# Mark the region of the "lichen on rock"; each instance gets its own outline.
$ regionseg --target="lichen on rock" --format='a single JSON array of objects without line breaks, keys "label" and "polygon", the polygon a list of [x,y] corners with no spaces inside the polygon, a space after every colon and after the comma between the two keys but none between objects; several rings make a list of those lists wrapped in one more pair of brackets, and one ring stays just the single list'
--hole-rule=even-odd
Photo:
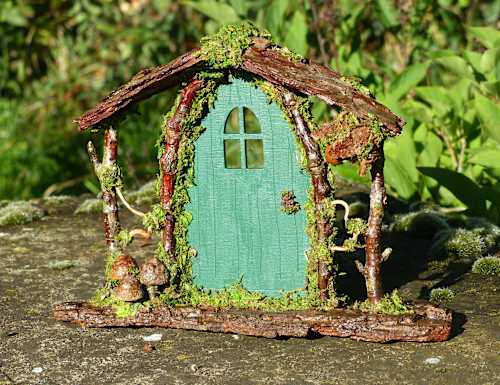
[{"label": "lichen on rock", "polygon": [[0,226],[14,225],[18,225],[30,223],[41,219],[46,216],[46,211],[39,207],[27,201],[14,201],[7,203],[0,208]]}]

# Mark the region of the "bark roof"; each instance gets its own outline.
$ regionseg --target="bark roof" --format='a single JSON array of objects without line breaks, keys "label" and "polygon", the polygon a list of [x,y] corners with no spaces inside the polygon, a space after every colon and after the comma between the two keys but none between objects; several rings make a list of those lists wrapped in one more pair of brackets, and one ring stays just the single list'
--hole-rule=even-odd
[{"label": "bark roof", "polygon": [[[282,86],[296,93],[319,97],[330,105],[335,105],[364,119],[376,118],[381,124],[384,131],[391,136],[399,134],[405,122],[372,97],[362,93],[339,73],[319,64],[305,60],[296,60],[271,42],[262,38],[255,38],[250,46],[243,52],[241,65],[236,68],[265,79],[273,84]],[[133,77],[130,81],[113,91],[94,107],[75,120],[82,131],[92,127],[96,128],[122,113],[139,102],[193,77],[197,72],[212,68],[199,49],[195,49],[179,57],[167,64],[152,68],[142,70]]]}]

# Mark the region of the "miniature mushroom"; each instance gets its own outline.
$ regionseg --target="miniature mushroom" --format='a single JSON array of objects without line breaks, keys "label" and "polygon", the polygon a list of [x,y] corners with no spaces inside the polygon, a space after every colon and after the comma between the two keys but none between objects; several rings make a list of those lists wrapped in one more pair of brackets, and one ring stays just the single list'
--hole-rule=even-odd
[{"label": "miniature mushroom", "polygon": [[126,255],[121,255],[113,261],[109,274],[109,280],[121,280],[126,277],[131,276],[131,272],[134,270],[138,271],[138,266],[134,259],[130,256]]},{"label": "miniature mushroom", "polygon": [[147,288],[149,296],[152,300],[156,295],[156,290],[157,286],[163,285],[167,283],[166,274],[166,270],[164,264],[155,257],[149,257],[141,267],[139,276],[140,280]]},{"label": "miniature mushroom", "polygon": [[136,301],[144,297],[144,292],[141,284],[139,280],[134,277],[129,275],[122,279],[117,286],[113,289],[113,293],[117,298],[127,302],[131,302]]}]

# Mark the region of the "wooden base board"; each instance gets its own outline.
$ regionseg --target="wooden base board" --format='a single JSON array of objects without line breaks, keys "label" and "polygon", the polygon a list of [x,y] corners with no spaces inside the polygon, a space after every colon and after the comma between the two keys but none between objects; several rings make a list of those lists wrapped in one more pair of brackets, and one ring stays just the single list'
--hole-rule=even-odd
[{"label": "wooden base board", "polygon": [[269,312],[253,310],[229,309],[217,309],[209,307],[179,307],[175,308],[157,307],[148,311],[141,311],[130,317],[118,318],[111,307],[97,307],[85,302],[67,302],[54,305],[53,314],[56,320],[74,323],[86,327],[158,327],[238,334],[270,338],[289,337],[307,337],[326,336],[349,337],[356,340],[376,342],[404,341],[423,342],[445,341],[450,337],[452,326],[452,315],[450,311],[424,303],[412,305],[413,314],[398,316],[379,314],[370,314],[348,309],[336,309],[328,312],[312,311],[297,311]]}]

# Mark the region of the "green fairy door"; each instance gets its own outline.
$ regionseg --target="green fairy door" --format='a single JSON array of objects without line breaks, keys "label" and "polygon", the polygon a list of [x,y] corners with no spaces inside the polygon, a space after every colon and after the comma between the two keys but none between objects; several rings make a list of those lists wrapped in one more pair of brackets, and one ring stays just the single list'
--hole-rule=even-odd
[{"label": "green fairy door", "polygon": [[[196,143],[195,168],[195,186],[190,190],[191,202],[189,208],[193,217],[189,230],[189,242],[198,252],[193,261],[194,282],[203,288],[220,289],[242,279],[242,283],[245,288],[262,292],[268,295],[276,295],[282,290],[287,291],[304,287],[305,279],[307,238],[305,232],[305,219],[304,204],[306,200],[309,179],[299,167],[299,155],[295,139],[281,110],[275,103],[269,104],[264,93],[249,82],[233,78],[230,84],[219,86],[217,101],[202,123],[206,129]],[[294,193],[301,209],[295,214],[286,214],[281,209],[281,193],[288,190]]]}]

